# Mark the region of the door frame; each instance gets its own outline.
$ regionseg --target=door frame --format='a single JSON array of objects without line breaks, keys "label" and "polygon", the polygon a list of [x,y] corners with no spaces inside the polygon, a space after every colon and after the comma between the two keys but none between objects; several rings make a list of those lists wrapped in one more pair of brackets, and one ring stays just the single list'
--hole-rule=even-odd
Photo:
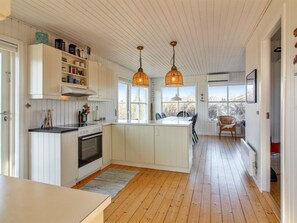
[{"label": "door frame", "polygon": [[[265,37],[261,42],[261,70],[260,95],[260,137],[261,159],[261,190],[269,192],[270,190],[270,180],[271,170],[270,172],[271,165],[270,156],[271,158],[270,144],[271,128],[270,124],[271,120],[266,117],[267,113],[271,114],[271,77],[271,64],[272,66],[271,57],[271,38],[281,26],[281,18],[278,18],[269,31]],[[283,136],[283,132],[281,127],[283,118],[283,104],[281,103],[280,133],[282,142]],[[281,56],[281,81],[283,78],[283,50]],[[283,95],[284,89],[284,82],[282,80],[280,89],[282,95]],[[283,38],[281,38],[281,45],[283,49]]]},{"label": "door frame", "polygon": [[[27,94],[28,79],[25,72],[27,69],[25,62],[24,51],[25,51],[23,42],[10,37],[5,36],[0,34],[0,39],[13,44],[17,46],[17,51],[14,55],[13,67],[11,67],[11,96],[13,96],[15,100],[11,107],[12,109],[11,114],[15,117],[12,123],[10,132],[13,136],[11,146],[15,147],[9,151],[11,151],[10,156],[14,157],[10,165],[10,175],[23,178],[28,178],[29,165],[28,164],[28,139],[27,126],[28,126],[26,117],[28,117],[29,113],[28,108],[26,111],[24,106],[20,106],[26,104],[26,100],[28,103],[28,92]],[[22,146],[22,149],[19,147]],[[19,120],[23,120],[22,122]]]}]

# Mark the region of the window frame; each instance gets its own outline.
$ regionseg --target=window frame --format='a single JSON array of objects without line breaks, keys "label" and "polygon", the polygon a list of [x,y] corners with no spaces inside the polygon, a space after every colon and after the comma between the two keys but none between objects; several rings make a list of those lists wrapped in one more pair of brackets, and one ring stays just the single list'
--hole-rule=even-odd
[{"label": "window frame", "polygon": [[[246,90],[245,89],[245,94],[243,100],[241,101],[230,101],[229,98],[230,94],[229,91],[229,87],[232,86],[243,86],[244,90],[245,88],[245,84],[243,83],[235,83],[223,82],[225,83],[219,82],[215,82],[211,83],[208,83],[207,89],[208,93],[207,104],[207,113],[208,121],[215,122],[217,122],[217,117],[214,119],[210,119],[209,116],[209,105],[217,103],[217,104],[222,103],[220,104],[226,103],[227,109],[227,114],[225,115],[230,115],[230,104],[242,103],[246,103],[245,98],[246,94]],[[225,101],[209,101],[209,86],[226,86],[227,88],[227,100]]]},{"label": "window frame", "polygon": [[[137,120],[135,119],[131,119],[132,116],[131,111],[132,110],[131,108],[132,104],[135,104],[139,106],[139,108],[141,104],[144,105],[146,105],[146,110],[145,121],[149,119],[149,93],[147,88],[143,88],[148,91],[147,92],[146,98],[146,102],[140,102],[140,88],[142,87],[132,86],[132,82],[125,79],[119,78],[118,81],[118,90],[119,88],[119,83],[121,83],[127,85],[126,98],[127,96],[127,104],[126,115],[127,119],[119,119],[120,120]],[[137,89],[137,93],[139,100],[138,102],[132,102],[131,98],[132,94],[132,87],[136,87]],[[117,102],[118,112],[119,110],[119,96]],[[138,112],[138,117],[140,117],[140,109],[138,109],[139,113]],[[119,118],[119,114],[118,117]]]},{"label": "window frame", "polygon": [[[187,87],[193,87],[195,88],[195,92],[194,97],[195,95],[195,101],[165,101],[164,103],[163,98],[163,89],[166,88],[174,88],[172,87],[170,87],[162,86],[161,91],[161,111],[164,112],[164,108],[163,104],[170,103],[176,103],[177,105],[177,112],[181,111],[180,110],[180,104],[182,104],[186,102],[193,103],[195,104],[195,113],[197,112],[198,108],[197,102],[198,104],[197,97],[198,99],[197,94],[197,86],[196,84],[194,85],[185,85],[180,87],[173,87],[176,88],[177,89],[176,93],[178,97],[180,94],[180,88]],[[192,115],[194,115],[193,113]]]}]

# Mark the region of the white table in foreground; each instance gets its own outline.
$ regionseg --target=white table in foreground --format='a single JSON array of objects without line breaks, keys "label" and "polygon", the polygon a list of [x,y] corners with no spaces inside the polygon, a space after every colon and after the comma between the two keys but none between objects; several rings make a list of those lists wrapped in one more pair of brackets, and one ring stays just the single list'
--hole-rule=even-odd
[{"label": "white table in foreground", "polygon": [[0,222],[5,223],[17,222],[20,223],[25,222],[36,223],[34,222],[50,223],[54,222],[57,223],[94,222],[99,223],[104,221],[103,216],[103,211],[111,202],[110,196],[73,189],[45,184],[22,179],[13,178],[0,175]]}]

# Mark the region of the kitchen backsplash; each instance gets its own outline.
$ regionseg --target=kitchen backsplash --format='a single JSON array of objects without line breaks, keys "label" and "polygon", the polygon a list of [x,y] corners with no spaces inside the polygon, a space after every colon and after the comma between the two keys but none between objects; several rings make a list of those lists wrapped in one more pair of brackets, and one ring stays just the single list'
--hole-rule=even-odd
[{"label": "kitchen backsplash", "polygon": [[84,104],[87,103],[89,104],[91,112],[88,116],[88,121],[92,121],[97,118],[105,117],[107,119],[115,119],[114,112],[114,102],[88,102],[85,100],[30,100],[31,107],[29,108],[30,114],[30,127],[28,128],[32,128],[41,127],[45,114],[48,109],[52,109],[52,118],[53,126],[61,125],[65,124],[78,123],[78,111],[82,109]]}]

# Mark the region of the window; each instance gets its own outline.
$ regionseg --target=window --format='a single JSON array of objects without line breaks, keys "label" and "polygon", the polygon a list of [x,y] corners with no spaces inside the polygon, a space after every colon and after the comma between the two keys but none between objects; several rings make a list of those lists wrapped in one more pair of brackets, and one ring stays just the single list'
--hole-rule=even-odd
[{"label": "window", "polygon": [[128,118],[128,84],[123,82],[119,82],[118,85],[118,119],[121,120],[127,120]]},{"label": "window", "polygon": [[231,115],[235,117],[239,121],[245,119],[245,96],[246,94],[245,89],[245,85],[208,85],[208,118],[211,120],[216,120],[217,116],[224,115]]},{"label": "window", "polygon": [[119,81],[118,84],[118,119],[121,120],[147,120],[148,118],[148,89],[146,88],[135,87],[131,85],[132,84],[124,81]]},{"label": "window", "polygon": [[[183,87],[163,87],[162,90],[162,112],[163,112],[168,116],[176,116],[179,111],[185,111],[189,113],[190,115],[194,115],[196,110],[196,87],[194,86],[185,86]],[[173,98],[177,96],[181,98],[181,100],[177,100]]]},{"label": "window", "polygon": [[147,120],[148,114],[148,90],[147,88],[133,87],[132,85],[131,90],[131,107],[130,112],[131,110],[131,115],[130,119],[133,120]]}]

